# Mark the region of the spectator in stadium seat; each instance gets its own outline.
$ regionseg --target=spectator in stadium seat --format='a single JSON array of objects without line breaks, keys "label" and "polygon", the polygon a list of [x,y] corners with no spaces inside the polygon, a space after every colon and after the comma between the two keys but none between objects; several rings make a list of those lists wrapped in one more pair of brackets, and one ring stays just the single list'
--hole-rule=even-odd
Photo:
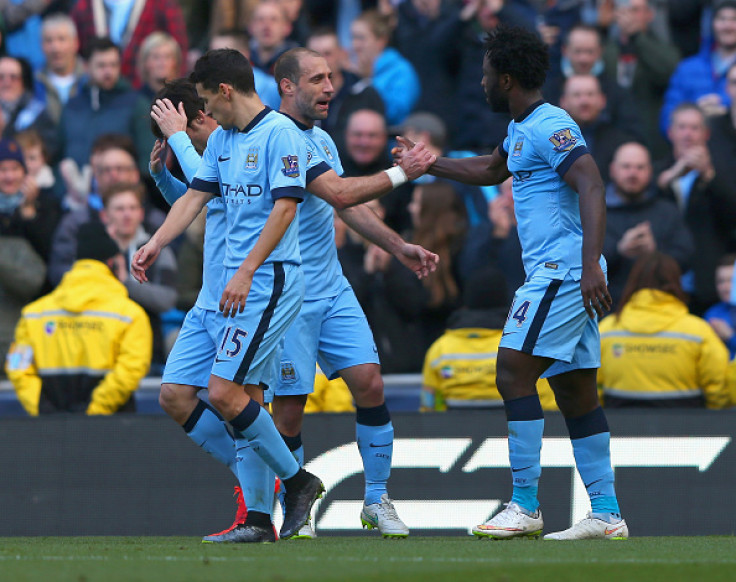
[{"label": "spectator in stadium seat", "polygon": [[33,129],[21,132],[16,136],[16,140],[21,148],[28,174],[35,182],[39,190],[42,195],[52,195],[57,201],[61,201],[64,193],[64,187],[61,181],[54,172],[52,168],[48,163],[48,157],[42,137]]},{"label": "spectator in stadium seat", "polygon": [[652,182],[652,166],[648,150],[639,143],[629,142],[616,149],[610,170],[611,179],[606,188],[606,230],[603,252],[608,264],[608,287],[615,307],[621,298],[628,277],[634,263],[639,257],[658,250],[672,256],[683,268],[687,268],[692,260],[700,260],[693,255],[694,248],[691,234],[675,204],[658,196]]},{"label": "spectator in stadium seat", "polygon": [[660,130],[667,135],[672,119],[673,112],[677,106],[683,103],[696,103],[707,116],[721,115],[726,112],[730,103],[730,98],[726,90],[726,74],[728,69],[736,60],[736,0],[723,0],[715,5],[712,18],[713,45],[704,45],[698,54],[681,61],[672,75],[664,99],[664,103],[660,113]]},{"label": "spectator in stadium seat", "polygon": [[12,330],[20,314],[21,307],[41,293],[46,277],[46,266],[50,245],[49,229],[54,229],[60,214],[59,204],[52,195],[42,194],[32,177],[28,176],[19,144],[12,140],[2,139],[0,143],[0,357],[4,356],[12,338]]},{"label": "spectator in stadium seat", "polygon": [[142,124],[150,125],[149,114],[151,102],[155,94],[162,89],[166,81],[177,78],[181,70],[183,57],[179,45],[172,36],[164,32],[157,31],[150,34],[142,43],[137,58],[138,74],[143,83],[138,92],[142,98],[137,101],[134,113],[134,121],[142,120],[141,129],[137,131],[136,149],[140,154],[137,159],[141,174],[145,175],[148,170],[148,157],[143,155],[152,149],[155,139],[151,133],[142,131]]},{"label": "spectator in stadium seat", "polygon": [[375,254],[375,272],[381,272],[380,284],[372,293],[370,307],[367,313],[379,352],[383,370],[389,373],[414,373],[421,370],[424,356],[431,343],[443,333],[448,316],[461,305],[461,283],[457,267],[465,247],[467,231],[467,218],[463,201],[447,181],[415,186],[409,210],[413,221],[412,243],[431,248],[441,258],[436,270],[420,281],[394,258],[372,246],[366,253]]},{"label": "spectator in stadium seat", "polygon": [[453,128],[455,107],[454,98],[457,67],[461,44],[458,40],[462,34],[464,23],[461,17],[461,4],[444,0],[409,0],[395,5],[397,24],[393,34],[393,45],[413,66],[420,80],[421,90],[419,98],[413,109],[417,111],[427,111],[439,116],[448,127]]},{"label": "spectator in stadium seat", "polygon": [[736,355],[736,307],[733,303],[732,294],[733,280],[735,268],[736,254],[728,254],[721,258],[715,272],[715,284],[719,298],[719,302],[709,308],[704,314],[704,318],[711,326],[727,347],[732,360]]},{"label": "spectator in stadium seat", "polygon": [[56,125],[60,123],[62,109],[69,99],[77,94],[85,76],[84,64],[78,54],[79,44],[76,26],[73,20],[67,14],[55,13],[44,18],[41,29],[41,44],[46,60],[45,66],[36,72],[35,77],[38,97],[45,102],[47,113]]},{"label": "spectator in stadium seat", "polygon": [[60,205],[52,194],[45,192],[43,196],[34,178],[28,174],[20,145],[15,140],[4,139],[0,141],[0,236],[19,236],[28,240],[36,253],[46,262],[49,258],[52,240],[51,234],[60,220]]},{"label": "spectator in stadium seat", "polygon": [[362,13],[351,25],[352,46],[357,62],[357,72],[363,79],[370,79],[373,86],[382,97],[386,110],[386,118],[389,124],[399,124],[405,119],[415,106],[421,94],[420,80],[413,66],[395,49],[388,46],[391,38],[392,30],[388,19],[375,10],[369,10]]},{"label": "spectator in stadium seat", "polygon": [[562,94],[560,98],[560,106],[567,111],[580,128],[586,143],[589,152],[593,157],[604,181],[609,179],[609,169],[614,153],[618,147],[627,142],[638,140],[636,135],[623,129],[612,123],[606,112],[607,99],[602,90],[599,79],[593,75],[571,75],[564,80]]},{"label": "spectator in stadium seat", "polygon": [[[120,182],[112,185],[103,192],[104,208],[100,216],[110,235],[119,247],[125,261],[126,274],[129,270],[134,253],[149,240],[151,236],[143,228],[145,191],[140,184]],[[130,298],[144,308],[150,320],[153,331],[153,363],[159,366],[164,365],[165,357],[161,321],[161,315],[175,307],[177,295],[176,286],[176,257],[169,247],[163,249],[156,262],[148,271],[148,283],[142,286],[131,277],[121,279],[127,290]]]},{"label": "spectator in stadium seat", "polygon": [[496,29],[499,24],[504,2],[496,0],[481,0],[468,5],[474,4],[476,9],[474,16],[465,26],[459,39],[460,56],[457,65],[457,78],[453,105],[457,110],[451,140],[452,150],[468,150],[476,153],[483,152],[490,153],[506,136],[508,124],[511,119],[507,113],[496,113],[487,106],[486,98],[479,81],[478,62],[482,61],[484,55],[483,40],[485,35]]},{"label": "spectator in stadium seat", "polygon": [[672,155],[654,164],[655,177],[662,196],[676,202],[693,236],[696,260],[692,263],[692,273],[687,273],[683,288],[690,296],[690,308],[693,313],[702,315],[706,309],[718,301],[714,280],[715,269],[721,257],[729,251],[733,240],[733,226],[736,222],[736,195],[732,175],[733,159],[728,166],[721,164],[717,173],[708,147],[709,133],[705,115],[695,104],[683,103],[673,111],[668,136],[672,145]]},{"label": "spectator in stadium seat", "polygon": [[12,56],[1,56],[0,61],[0,111],[2,118],[0,125],[2,137],[13,139],[19,132],[29,129],[34,129],[40,133],[43,138],[50,155],[55,159],[58,153],[59,145],[56,125],[47,112],[43,103],[34,94],[33,79],[29,64]]},{"label": "spectator in stadium seat", "polygon": [[655,13],[649,0],[631,0],[625,4],[618,5],[614,13],[617,35],[611,35],[605,45],[603,57],[606,71],[614,75],[621,86],[631,91],[645,129],[645,141],[652,152],[655,159],[664,155],[667,150],[667,143],[659,129],[658,118],[670,77],[679,63],[679,51],[675,45],[657,35],[653,28]]},{"label": "spectator in stadium seat", "polygon": [[135,112],[139,101],[143,100],[120,75],[120,52],[116,45],[108,38],[99,38],[89,43],[88,63],[89,77],[76,96],[72,97],[63,108],[60,125],[62,140],[63,157],[72,159],[80,169],[89,159],[92,146],[96,138],[103,134],[116,133],[130,136],[138,146],[137,138],[142,138],[144,147],[148,144],[149,126],[148,118],[136,119]]},{"label": "spectator in stadium seat", "polygon": [[544,89],[545,98],[552,103],[558,103],[561,95],[563,81],[572,75],[593,75],[599,78],[601,88],[606,98],[605,115],[612,123],[643,141],[645,136],[635,100],[630,90],[619,84],[613,71],[606,70],[603,58],[603,43],[600,31],[594,27],[580,24],[573,27],[563,41],[562,50],[562,59],[558,76],[550,75]]},{"label": "spectator in stadium seat", "polygon": [[728,350],[705,320],[688,313],[685,294],[680,284],[681,272],[676,260],[660,252],[655,252],[643,256],[635,263],[626,285],[622,299],[615,313],[600,322],[601,344],[601,366],[597,377],[605,406],[610,408],[631,407],[688,407],[726,408],[732,405],[727,382]]},{"label": "spectator in stadium seat", "polygon": [[288,50],[298,46],[296,42],[288,39],[292,26],[283,7],[278,0],[263,0],[254,8],[248,31],[251,37],[250,46],[250,59],[253,66],[273,76],[274,66],[279,57]]},{"label": "spectator in stadium seat", "polygon": [[[463,294],[463,306],[448,318],[446,332],[431,345],[424,358],[421,400],[421,411],[476,408],[503,408],[503,401],[495,384],[497,351],[510,305],[508,287],[503,273],[494,267],[489,266],[478,270],[468,279]],[[537,384],[543,409],[557,410],[553,394],[546,379],[540,379]]]},{"label": "spectator in stadium seat", "polygon": [[383,116],[385,112],[385,108],[382,98],[368,80],[361,79],[359,76],[344,68],[348,60],[347,54],[340,44],[336,32],[332,29],[322,28],[314,31],[307,41],[306,47],[319,53],[325,58],[332,73],[331,81],[334,89],[334,93],[329,105],[329,112],[327,118],[321,122],[321,128],[328,132],[335,142],[340,152],[345,152],[345,132],[348,120],[351,114],[362,109],[374,110]]},{"label": "spectator in stadium seat", "polygon": [[188,42],[183,14],[178,0],[119,0],[115,2],[101,2],[97,0],[77,0],[70,14],[77,26],[82,54],[88,54],[97,37],[108,37],[120,49],[121,74],[136,88],[140,87],[141,80],[138,76],[136,66],[136,57],[145,38],[155,31],[162,31],[171,35],[179,44],[182,54],[187,54]]},{"label": "spectator in stadium seat", "polygon": [[6,371],[16,391],[17,397],[29,415],[74,412],[90,415],[105,415],[136,410],[132,395],[149,366],[151,354],[151,328],[143,309],[129,298],[118,278],[127,275],[117,246],[100,223],[90,223],[80,228],[77,261],[56,290],[25,307],[15,333],[15,340],[6,360]]},{"label": "spectator in stadium seat", "polygon": [[[103,206],[100,192],[119,182],[138,183],[142,180],[135,160],[135,149],[129,137],[117,134],[107,134],[99,136],[93,145],[88,167],[91,171],[78,175],[71,176],[68,171],[64,178],[67,185],[66,204],[70,211],[63,216],[53,235],[52,247],[49,263],[49,281],[54,285],[58,284],[65,272],[69,270],[76,255],[76,235],[80,224],[99,219],[99,212]],[[154,231],[163,223],[165,216],[159,209],[151,206],[150,200],[147,196],[145,204],[145,227],[150,231]]]},{"label": "spectator in stadium seat", "polygon": [[[375,110],[363,109],[353,112],[348,119],[344,137],[345,150],[340,152],[345,177],[372,175],[391,165],[392,161],[388,149],[388,137],[386,119]],[[411,220],[407,207],[411,199],[412,185],[403,184],[381,198],[380,202],[385,210],[385,224],[400,233],[411,228]]]}]

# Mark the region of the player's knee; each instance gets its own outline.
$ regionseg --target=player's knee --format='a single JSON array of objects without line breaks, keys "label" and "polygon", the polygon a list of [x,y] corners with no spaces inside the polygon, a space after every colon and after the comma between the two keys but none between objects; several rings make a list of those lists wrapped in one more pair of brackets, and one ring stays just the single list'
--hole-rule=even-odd
[{"label": "player's knee", "polygon": [[364,376],[361,381],[350,387],[357,405],[363,407],[371,407],[380,405],[384,400],[384,384],[380,372],[378,371]]},{"label": "player's knee", "polygon": [[304,408],[306,403],[306,396],[302,397],[288,397],[282,398],[278,397],[275,399],[272,407],[273,411],[273,419],[276,426],[280,433],[289,436],[294,436],[300,433],[302,428],[304,412]]},{"label": "player's knee", "polygon": [[159,396],[159,403],[162,409],[169,414],[175,411],[179,406],[181,399],[181,395],[174,385],[168,384],[162,384]]}]

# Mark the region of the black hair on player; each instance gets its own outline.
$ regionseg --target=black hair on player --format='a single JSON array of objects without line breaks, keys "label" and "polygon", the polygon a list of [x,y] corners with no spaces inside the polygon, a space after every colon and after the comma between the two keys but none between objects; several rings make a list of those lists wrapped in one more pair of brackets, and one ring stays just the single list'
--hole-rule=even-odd
[{"label": "black hair on player", "polygon": [[493,31],[487,34],[484,46],[486,56],[495,70],[499,74],[507,74],[516,79],[520,86],[527,91],[541,88],[546,78],[546,73],[549,68],[549,55],[546,45],[537,34],[526,29],[515,27],[500,26]]}]

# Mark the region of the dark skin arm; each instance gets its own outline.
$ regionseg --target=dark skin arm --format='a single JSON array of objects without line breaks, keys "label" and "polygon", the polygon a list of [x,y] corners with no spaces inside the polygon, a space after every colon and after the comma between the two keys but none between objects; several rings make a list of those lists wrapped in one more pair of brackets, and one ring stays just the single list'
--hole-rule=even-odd
[{"label": "dark skin arm", "polygon": [[564,176],[564,181],[578,193],[581,222],[583,233],[581,293],[586,311],[591,319],[597,314],[600,318],[611,309],[612,301],[606,283],[605,276],[599,264],[605,234],[606,214],[604,187],[597,167],[591,155],[586,153],[575,161]]},{"label": "dark skin arm", "polygon": [[[502,183],[511,175],[506,164],[506,160],[496,147],[491,155],[454,159],[439,156],[429,169],[428,173],[438,177],[450,179],[469,184],[478,185],[493,185]],[[424,154],[421,148],[414,148],[415,143],[400,136],[396,138],[401,147],[394,148],[392,152],[395,159],[401,159],[404,164],[414,164],[413,156],[420,156]]]}]

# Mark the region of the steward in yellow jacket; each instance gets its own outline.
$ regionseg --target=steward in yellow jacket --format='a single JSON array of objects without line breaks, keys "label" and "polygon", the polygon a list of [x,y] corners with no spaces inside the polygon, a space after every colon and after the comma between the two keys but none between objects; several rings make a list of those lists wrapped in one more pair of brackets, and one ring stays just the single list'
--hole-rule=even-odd
[{"label": "steward in yellow jacket", "polygon": [[604,405],[608,407],[637,406],[726,408],[732,405],[727,382],[728,350],[706,321],[689,313],[686,305],[672,294],[655,289],[640,289],[632,295],[621,311],[620,316],[610,315],[600,322],[602,360],[598,376],[599,388],[602,392]]},{"label": "steward in yellow jacket", "polygon": [[[110,269],[120,252],[99,224],[80,227],[78,257],[84,257],[76,261],[55,290],[24,308],[15,333],[15,341],[7,357],[6,372],[16,391],[19,401],[30,415],[58,412],[84,412],[89,415],[112,414],[120,410],[134,410],[133,393],[148,370],[151,362],[152,334],[150,323],[143,309],[130,299],[124,286]],[[91,255],[101,260],[84,258]]]}]

